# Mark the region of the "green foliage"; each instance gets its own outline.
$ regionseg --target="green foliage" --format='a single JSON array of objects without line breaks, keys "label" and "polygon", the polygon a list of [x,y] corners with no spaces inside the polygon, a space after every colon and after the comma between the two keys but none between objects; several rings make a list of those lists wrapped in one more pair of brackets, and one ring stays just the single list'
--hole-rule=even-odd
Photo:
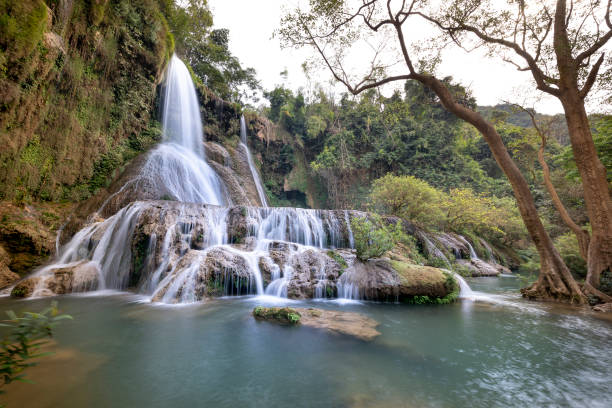
[{"label": "green foliage", "polygon": [[340,271],[339,276],[341,276],[344,271],[348,266],[348,265],[342,256],[339,255],[336,251],[332,250],[327,250],[327,255],[335,261],[340,267]]},{"label": "green foliage", "polygon": [[280,323],[292,325],[296,325],[300,323],[301,314],[297,310],[287,307],[282,308],[276,307],[266,307],[258,306],[254,308],[252,313],[255,318],[259,319],[276,321]]},{"label": "green foliage", "polygon": [[[604,166],[608,170],[607,177],[609,182],[612,183],[612,150],[612,115],[594,115],[591,119],[593,130],[593,140],[600,160]],[[564,167],[567,179],[576,180],[580,180],[580,176],[574,160],[571,146],[567,146],[555,159],[556,163]]]},{"label": "green foliage", "polygon": [[568,232],[555,238],[554,243],[565,263],[576,278],[585,278],[587,273],[587,266],[586,262],[581,256],[578,244],[578,240],[573,232]]},{"label": "green foliage", "polygon": [[454,263],[452,269],[457,273],[463,277],[471,277],[472,275],[472,270],[466,266],[459,263]]},{"label": "green foliage", "polygon": [[374,210],[380,213],[392,215],[424,225],[434,227],[438,227],[442,225],[444,217],[441,204],[444,198],[444,194],[427,183],[412,176],[396,176],[390,173],[373,182],[370,197]]},{"label": "green foliage", "polygon": [[168,0],[160,0],[162,4],[162,10],[173,33],[173,42],[177,52],[182,56],[191,67],[196,77],[211,90],[222,98],[235,102],[251,100],[260,88],[254,68],[243,68],[237,58],[230,53],[229,46],[229,31],[225,29],[213,29],[213,18],[207,0],[187,0],[183,2]]},{"label": "green foliage", "polygon": [[532,245],[527,248],[522,250],[517,251],[522,261],[519,267],[518,273],[519,271],[518,277],[521,281],[521,286],[526,287],[532,284],[537,278],[541,268],[540,259],[535,246]]},{"label": "green foliage", "polygon": [[[512,242],[523,238],[527,235],[518,210],[513,199],[508,197],[498,198],[483,193],[479,194],[468,188],[452,189],[447,193],[433,187],[426,182],[411,176],[397,176],[389,174],[373,182],[370,200],[376,211],[396,216],[416,223],[429,228],[449,230],[466,235],[474,235],[488,238],[492,240]],[[480,245],[478,239],[473,239],[474,245]]]},{"label": "green foliage", "polygon": [[[10,319],[2,321],[1,326],[7,328],[8,332],[2,340],[0,355],[0,374],[2,378],[1,387],[15,381],[27,381],[23,373],[28,368],[37,364],[31,360],[50,355],[39,350],[48,343],[47,339],[52,337],[54,329],[61,320],[72,319],[70,315],[59,315],[56,302],[52,302],[51,306],[39,313],[25,312],[20,316],[11,311],[6,312]],[[0,389],[0,393],[5,392]]]},{"label": "green foliage", "polygon": [[25,297],[27,294],[27,289],[24,287],[23,286],[21,287],[17,286],[19,287],[15,287],[11,292],[11,295],[12,297],[21,298]]},{"label": "green foliage", "polygon": [[451,274],[447,272],[443,272],[446,278],[445,282],[445,286],[449,292],[446,296],[442,297],[431,297],[426,295],[416,296],[413,297],[406,302],[413,304],[421,305],[428,304],[448,304],[453,303],[458,299],[460,289],[458,284],[455,279]]},{"label": "green foliage", "polygon": [[[120,142],[117,146],[111,149],[100,157],[94,164],[93,170],[93,174],[87,184],[89,192],[93,194],[100,188],[105,188],[115,175],[115,170],[152,146],[161,140],[161,128],[158,122],[153,121],[149,128],[137,135],[134,134]],[[170,196],[168,199],[173,200]]]},{"label": "green foliage", "polygon": [[[127,2],[104,0],[70,2],[70,7],[59,1],[0,0],[0,94],[0,139],[12,141],[0,153],[0,197],[22,201],[20,197],[37,200],[81,200],[106,184],[109,177],[137,152],[146,151],[146,129],[154,110],[156,77],[161,72],[171,46],[167,41],[171,37],[158,4],[164,0],[138,0]],[[43,42],[43,33],[49,33]]]},{"label": "green foliage", "polygon": [[406,236],[402,230],[401,223],[392,224],[388,225],[383,222],[381,217],[377,215],[373,215],[368,218],[351,217],[351,228],[354,234],[355,246],[358,258],[364,261],[372,258],[379,257],[393,248],[398,243],[406,240]]},{"label": "green foliage", "polygon": [[[385,97],[373,90],[354,98],[347,95],[342,96],[339,104],[320,90],[304,95],[280,86],[264,94],[270,100],[270,108],[264,110],[269,118],[280,125],[295,137],[294,145],[303,150],[312,170],[312,175],[321,179],[328,192],[328,206],[337,208],[354,207],[362,202],[356,186],[366,186],[373,180],[390,172],[399,176],[412,175],[440,189],[466,184],[479,191],[502,184],[488,177],[478,163],[471,155],[473,140],[478,137],[468,133],[465,126],[453,116],[447,113],[433,94],[420,85],[408,82],[403,92],[397,92],[390,97]],[[466,90],[454,84],[451,78],[444,79],[458,96],[470,104],[474,103]]]},{"label": "green foliage", "polygon": [[291,324],[298,324],[300,321],[300,314],[296,312],[297,313],[289,313],[287,316]]},{"label": "green foliage", "polygon": [[427,260],[426,265],[438,268],[444,268],[448,267],[448,265],[444,259],[437,257],[436,257],[432,255]]},{"label": "green foliage", "polygon": [[6,69],[6,65],[13,63],[19,59],[30,55],[41,40],[45,29],[47,25],[47,8],[43,0],[0,0],[0,50],[2,50],[0,61],[0,78]]}]

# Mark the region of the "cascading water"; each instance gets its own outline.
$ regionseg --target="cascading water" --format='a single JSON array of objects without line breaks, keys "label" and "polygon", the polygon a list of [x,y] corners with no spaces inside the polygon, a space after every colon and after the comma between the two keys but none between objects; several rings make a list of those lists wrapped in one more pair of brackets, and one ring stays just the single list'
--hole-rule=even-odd
[{"label": "cascading water", "polygon": [[244,116],[241,116],[240,121],[240,135],[241,145],[245,152],[250,170],[259,198],[260,202],[263,207],[268,207],[266,196],[258,173],[253,163],[252,158],[250,151],[248,147],[247,138],[247,133],[246,122]]},{"label": "cascading water", "polygon": [[156,190],[159,198],[170,198],[178,201],[218,205],[228,203],[223,190],[222,183],[212,168],[206,163],[203,142],[202,122],[196,92],[188,69],[178,57],[173,56],[168,66],[163,86],[162,109],[163,141],[149,156],[137,181],[139,187]]},{"label": "cascading water", "polygon": [[[344,249],[355,248],[349,212],[267,207],[266,197],[246,144],[246,123],[241,117],[241,138],[255,185],[263,207],[219,207],[232,204],[224,194],[224,186],[215,172],[205,161],[202,127],[195,90],[188,70],[178,58],[173,56],[167,71],[163,88],[163,141],[148,157],[138,177],[124,185],[120,191],[129,188],[153,191],[152,196],[166,201],[134,201],[105,220],[92,223],[75,234],[70,242],[61,248],[54,263],[39,270],[33,275],[35,279],[34,296],[39,295],[108,289],[121,290],[131,289],[148,296],[152,301],[168,303],[191,303],[209,296],[263,294],[286,297],[304,278],[312,283],[312,297],[330,297],[335,293],[341,298],[357,299],[360,295],[360,286],[341,271],[329,276],[329,269],[347,262],[335,250],[341,251],[348,260],[355,255]],[[448,262],[443,253],[431,241],[426,240],[429,251]],[[59,292],[58,285],[64,285]]]}]

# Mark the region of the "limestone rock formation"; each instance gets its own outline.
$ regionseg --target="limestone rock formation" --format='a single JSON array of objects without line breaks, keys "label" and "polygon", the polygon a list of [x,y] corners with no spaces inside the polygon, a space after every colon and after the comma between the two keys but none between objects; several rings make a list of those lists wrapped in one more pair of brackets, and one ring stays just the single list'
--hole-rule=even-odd
[{"label": "limestone rock formation", "polygon": [[100,285],[100,278],[98,266],[91,262],[82,261],[73,264],[51,269],[44,275],[35,275],[27,278],[21,281],[12,289],[11,294],[14,297],[47,296],[93,291],[97,289]]},{"label": "limestone rock formation", "polygon": [[19,275],[11,271],[8,265],[10,262],[10,258],[8,254],[1,245],[0,248],[0,290],[12,284],[20,279]]},{"label": "limestone rock formation", "polygon": [[325,330],[332,333],[351,336],[364,341],[370,341],[382,334],[375,329],[380,323],[359,313],[309,308],[278,308],[276,307],[266,308],[259,306],[253,310],[253,316],[257,319],[287,325],[300,325]]}]

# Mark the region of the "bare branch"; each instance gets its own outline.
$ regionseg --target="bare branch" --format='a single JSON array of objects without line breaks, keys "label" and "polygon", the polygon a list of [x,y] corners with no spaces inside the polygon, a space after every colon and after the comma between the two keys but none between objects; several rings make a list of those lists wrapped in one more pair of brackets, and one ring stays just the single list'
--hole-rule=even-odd
[{"label": "bare branch", "polygon": [[604,61],[604,55],[603,52],[592,68],[587,77],[585,83],[579,93],[580,96],[583,100],[587,96],[595,82],[597,78],[598,73],[601,66]]},{"label": "bare branch", "polygon": [[[609,31],[604,34],[587,49],[578,55],[575,59],[575,61],[580,62],[585,59],[589,57],[596,52],[606,44],[612,37],[612,25]],[[607,24],[609,24],[610,17],[609,16],[609,8],[606,16]],[[608,3],[608,9],[610,6],[610,0]]]},{"label": "bare branch", "polygon": [[547,131],[541,128],[536,118],[535,111],[527,109],[520,105],[516,104],[511,104],[520,110],[528,114],[534,128],[541,139],[541,144],[538,150],[538,161],[542,167],[544,184],[552,200],[554,206],[564,222],[574,233],[578,241],[580,253],[584,260],[587,260],[590,237],[589,232],[582,228],[573,220],[559,196],[551,178],[550,169],[546,162],[544,154],[547,142]]},{"label": "bare branch", "polygon": [[561,95],[559,89],[549,85],[556,83],[556,79],[552,78],[544,73],[537,65],[537,62],[532,55],[516,43],[500,38],[491,37],[477,28],[472,26],[461,23],[456,27],[448,27],[443,25],[440,21],[420,12],[414,12],[413,15],[418,15],[437,26],[442,30],[448,33],[453,33],[457,31],[466,31],[471,32],[484,41],[488,43],[501,45],[511,49],[525,60],[537,84],[537,88],[552,95],[557,96]]},{"label": "bare branch", "polygon": [[565,20],[565,26],[566,28],[570,25],[569,24],[571,18],[572,12],[573,14],[574,1],[572,0],[570,3],[570,9]]},{"label": "bare branch", "polygon": [[[375,68],[373,67],[368,75],[365,76],[363,80],[356,85],[352,85],[348,76],[342,66],[341,61],[337,61],[340,65],[340,73],[334,67],[310,30],[308,26],[304,21],[300,21],[303,27],[307,33],[313,47],[314,46],[322,58],[335,79],[344,85],[353,95],[357,95],[365,90],[378,87],[387,83],[396,81],[414,79],[413,74],[399,75],[389,77],[379,80],[374,80],[373,75]],[[366,83],[371,80],[373,82]]]}]

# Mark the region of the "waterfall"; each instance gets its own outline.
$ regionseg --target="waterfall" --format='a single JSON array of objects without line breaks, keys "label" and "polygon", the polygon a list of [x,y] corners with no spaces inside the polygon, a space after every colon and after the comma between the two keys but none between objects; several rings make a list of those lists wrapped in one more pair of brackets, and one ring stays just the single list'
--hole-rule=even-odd
[{"label": "waterfall", "polygon": [[167,68],[164,86],[162,114],[163,136],[163,141],[177,144],[200,157],[204,157],[202,122],[196,92],[189,71],[185,65],[177,56],[173,55]]},{"label": "waterfall", "polygon": [[453,274],[459,285],[460,289],[459,297],[462,298],[468,298],[472,296],[474,292],[472,290],[469,285],[462,276],[456,273],[451,271],[446,271]]},{"label": "waterfall", "polygon": [[451,263],[441,250],[423,233],[419,231],[419,235],[424,243],[427,253],[434,257],[443,261],[450,269]]},{"label": "waterfall", "polygon": [[480,259],[479,258],[473,247],[470,243],[466,241],[470,252],[470,258],[476,260]]},{"label": "waterfall", "polygon": [[[294,269],[289,265],[285,265],[282,269],[278,265],[274,265],[274,271],[272,275],[272,281],[265,290],[265,294],[280,297],[287,297],[287,287],[289,282],[293,275]],[[280,275],[282,270],[282,276]]]},{"label": "waterfall", "polygon": [[491,247],[488,243],[488,242],[481,238],[480,241],[482,245],[483,245],[487,252],[487,256],[489,260],[495,263],[499,263],[496,257],[495,256],[493,251]]},{"label": "waterfall", "polygon": [[169,63],[163,85],[162,106],[163,141],[149,156],[137,181],[137,189],[154,190],[159,198],[167,198],[185,202],[221,205],[228,202],[221,182],[218,176],[205,160],[202,124],[197,96],[189,71],[183,62],[174,55]]},{"label": "waterfall", "polygon": [[[312,273],[316,281],[316,297],[325,297],[329,289],[323,249],[354,248],[354,242],[348,212],[268,207],[264,191],[247,147],[245,120],[241,117],[241,138],[252,175],[263,207],[232,207],[224,192],[224,186],[215,172],[205,161],[202,126],[196,93],[188,70],[181,60],[173,56],[166,72],[162,92],[163,140],[148,156],[138,176],[124,184],[116,195],[146,192],[145,196],[160,199],[164,201],[134,201],[106,219],[91,223],[76,233],[68,243],[59,249],[55,261],[32,274],[34,286],[33,295],[99,290],[133,290],[149,297],[152,301],[168,303],[192,303],[208,296],[255,294],[267,294],[286,297],[292,279],[296,273]],[[244,225],[243,243],[231,243],[230,231],[237,216]],[[112,199],[112,195],[102,205],[98,212]]]},{"label": "waterfall", "polygon": [[247,131],[246,124],[244,116],[241,116],[240,121],[240,133],[241,145],[245,152],[250,170],[259,198],[260,202],[263,207],[268,207],[266,196],[258,173],[253,163],[252,158],[247,142]]},{"label": "waterfall", "polygon": [[321,248],[328,247],[327,237],[320,211],[296,208],[253,208],[249,209],[251,217],[257,220],[255,235],[259,241],[264,240],[268,240],[283,241]]},{"label": "waterfall", "polygon": [[470,242],[464,237],[460,235],[458,235],[458,238],[468,247],[470,255],[470,259],[477,260],[479,260],[480,259],[474,249]]}]

